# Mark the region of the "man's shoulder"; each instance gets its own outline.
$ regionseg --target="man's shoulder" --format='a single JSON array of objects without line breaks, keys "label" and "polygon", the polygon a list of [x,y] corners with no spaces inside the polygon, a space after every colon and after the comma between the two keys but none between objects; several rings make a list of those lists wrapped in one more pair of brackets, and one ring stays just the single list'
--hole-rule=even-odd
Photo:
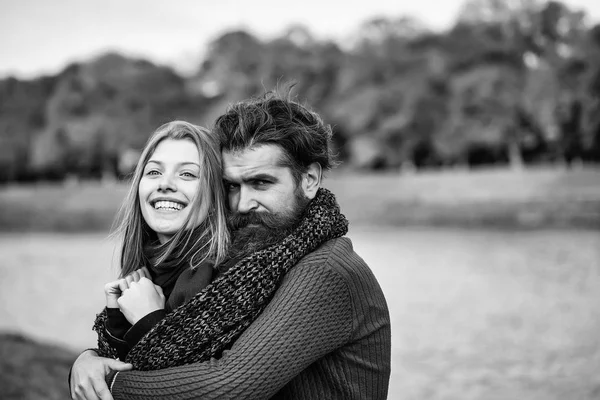
[{"label": "man's shoulder", "polygon": [[351,240],[348,237],[345,236],[337,238],[331,239],[325,242],[316,249],[308,254],[300,260],[299,264],[314,263],[320,263],[327,260],[348,257],[355,254]]},{"label": "man's shoulder", "polygon": [[343,286],[348,292],[356,313],[361,315],[368,313],[379,316],[383,324],[389,324],[389,314],[382,289],[374,273],[364,260],[354,251],[351,240],[345,237],[330,240],[311,253],[306,256],[287,274],[287,278],[299,285],[306,281],[308,277],[313,278],[317,276],[321,279],[329,279],[334,280]]},{"label": "man's shoulder", "polygon": [[347,236],[332,239],[324,243],[318,248],[304,257],[297,265],[298,269],[310,268],[311,270],[320,269],[324,269],[331,270],[340,275],[346,280],[355,278],[366,273],[370,275],[372,274],[371,270],[367,264],[354,250],[352,242]]}]

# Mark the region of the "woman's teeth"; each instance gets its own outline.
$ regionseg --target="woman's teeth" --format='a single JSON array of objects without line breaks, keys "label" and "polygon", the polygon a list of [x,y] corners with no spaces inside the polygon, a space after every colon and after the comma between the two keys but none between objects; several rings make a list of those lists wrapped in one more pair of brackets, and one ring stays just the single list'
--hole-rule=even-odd
[{"label": "woman's teeth", "polygon": [[154,208],[158,210],[160,209],[163,210],[179,210],[183,209],[183,205],[182,204],[170,201],[158,201],[154,204]]}]

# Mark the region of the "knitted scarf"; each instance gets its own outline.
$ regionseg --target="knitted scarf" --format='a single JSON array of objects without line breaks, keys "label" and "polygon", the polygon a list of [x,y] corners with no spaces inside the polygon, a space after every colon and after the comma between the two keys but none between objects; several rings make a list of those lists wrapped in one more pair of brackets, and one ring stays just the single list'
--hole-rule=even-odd
[{"label": "knitted scarf", "polygon": [[[349,223],[341,212],[333,194],[322,187],[314,199],[310,202],[298,226],[279,243],[256,252],[243,259],[218,277],[189,301],[167,315],[131,349],[125,361],[131,363],[138,370],[154,370],[209,360],[213,357],[217,357],[234,342],[265,308],[277,289],[284,275],[302,258],[330,239],[340,237],[347,233]],[[104,331],[105,310],[97,315],[93,328],[98,334],[99,356],[116,358],[116,351],[107,342]]]}]

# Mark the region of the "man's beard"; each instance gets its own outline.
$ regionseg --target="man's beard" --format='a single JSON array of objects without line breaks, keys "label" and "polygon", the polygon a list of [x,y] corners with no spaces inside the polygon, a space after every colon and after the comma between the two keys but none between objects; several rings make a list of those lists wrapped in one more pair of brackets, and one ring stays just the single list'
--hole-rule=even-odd
[{"label": "man's beard", "polygon": [[232,234],[232,240],[227,259],[223,265],[227,268],[243,258],[255,252],[280,242],[293,231],[293,230],[301,221],[303,214],[310,200],[304,194],[299,187],[294,192],[294,203],[291,208],[283,212],[278,213],[258,212],[252,211],[248,213],[239,213],[231,212],[228,216],[228,222],[229,228]]}]

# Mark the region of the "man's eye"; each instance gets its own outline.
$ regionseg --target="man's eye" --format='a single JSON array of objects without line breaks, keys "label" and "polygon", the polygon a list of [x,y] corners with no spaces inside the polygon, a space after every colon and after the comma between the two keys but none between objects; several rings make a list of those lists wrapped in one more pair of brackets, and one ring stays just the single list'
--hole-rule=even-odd
[{"label": "man's eye", "polygon": [[225,182],[225,187],[227,191],[233,191],[238,189],[239,188],[239,184],[229,182]]}]

